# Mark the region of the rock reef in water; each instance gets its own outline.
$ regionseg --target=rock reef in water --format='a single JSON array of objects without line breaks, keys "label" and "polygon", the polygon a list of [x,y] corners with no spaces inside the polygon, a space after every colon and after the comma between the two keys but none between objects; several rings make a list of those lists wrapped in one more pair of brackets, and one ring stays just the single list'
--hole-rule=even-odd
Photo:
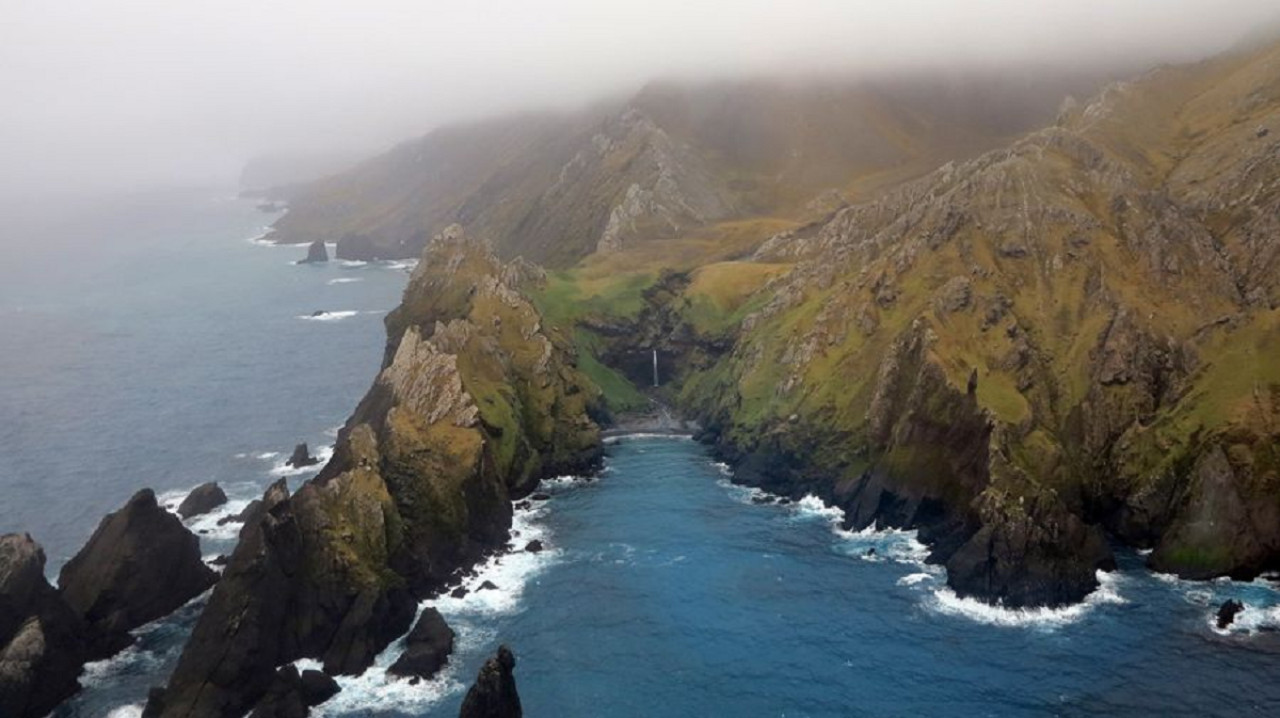
[{"label": "rock reef in water", "polygon": [[453,650],[455,634],[435,608],[426,608],[406,638],[406,646],[404,652],[388,670],[390,674],[402,676],[416,676],[422,678],[430,678],[444,666]]},{"label": "rock reef in water", "polygon": [[172,612],[213,585],[218,576],[202,562],[199,539],[182,525],[181,521],[161,507],[149,488],[135,494],[124,507],[104,518],[87,543],[62,569],[59,576],[60,592],[66,602],[89,627],[105,656],[133,642],[129,631]]},{"label": "rock reef in water", "polygon": [[242,528],[241,539],[167,684],[148,701],[147,715],[200,718],[244,715],[269,691],[279,666],[305,656],[320,659],[329,675],[361,673],[389,643],[409,630],[417,600],[444,588],[458,568],[470,565],[508,544],[513,499],[527,494],[542,477],[585,471],[600,461],[600,432],[587,413],[599,395],[574,366],[572,351],[562,338],[545,330],[536,307],[508,280],[512,275],[483,242],[453,227],[432,240],[411,279],[401,306],[387,317],[388,347],[382,372],[339,435],[333,458],[317,477],[290,496],[281,481],[264,496],[260,518]]},{"label": "rock reef in water", "polygon": [[182,501],[177,510],[178,514],[184,519],[205,514],[226,503],[228,499],[225,493],[216,482],[208,482],[197,487]]},{"label": "rock reef in water", "polygon": [[513,673],[516,662],[514,655],[508,647],[504,645],[499,648],[495,656],[487,660],[481,668],[474,683],[467,692],[460,709],[459,718],[522,718],[522,708]]}]

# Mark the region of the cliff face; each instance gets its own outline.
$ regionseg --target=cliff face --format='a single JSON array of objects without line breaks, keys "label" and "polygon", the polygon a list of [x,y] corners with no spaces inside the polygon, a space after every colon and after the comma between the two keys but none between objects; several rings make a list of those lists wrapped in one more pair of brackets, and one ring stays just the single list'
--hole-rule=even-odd
[{"label": "cliff face", "polygon": [[1093,569],[1110,564],[1104,531],[1138,547],[1153,547],[1151,566],[1188,577],[1251,576],[1280,562],[1276,405],[1280,381],[1272,356],[1279,341],[1275,216],[1280,207],[1280,145],[1267,128],[1280,123],[1280,46],[1159,72],[1110,88],[1085,107],[1068,107],[1056,125],[968,162],[951,164],[868,203],[840,210],[829,221],[777,236],[759,247],[756,262],[793,262],[793,269],[761,289],[763,307],[743,319],[736,345],[710,373],[685,387],[685,401],[705,415],[729,455],[804,456],[803,465],[769,479],[748,470],[744,477],[791,491],[814,489],[845,507],[855,527],[875,522],[922,528],[957,592],[1018,605],[1076,601],[1095,586]]},{"label": "cliff face", "polygon": [[577,372],[572,353],[541,325],[539,314],[520,292],[521,283],[538,279],[525,265],[499,263],[486,244],[451,226],[429,243],[399,308],[388,317],[388,349],[383,370],[340,434],[334,456],[317,477],[289,496],[282,482],[266,493],[263,519],[249,524],[166,689],[151,697],[148,714],[171,716],[230,716],[243,714],[268,690],[279,664],[306,656],[322,659],[327,673],[361,673],[384,647],[409,629],[417,600],[437,590],[457,571],[507,543],[512,499],[528,493],[540,478],[594,467],[600,454],[598,429],[587,414],[598,394]]},{"label": "cliff face", "polygon": [[276,222],[271,238],[285,243],[337,242],[339,258],[357,259],[417,257],[428,238],[454,222],[492,240],[501,257],[521,256],[551,267],[565,267],[594,252],[615,252],[634,243],[681,236],[729,218],[797,213],[818,194],[831,191],[826,204],[837,207],[843,194],[861,194],[925,172],[953,157],[970,156],[1050,117],[1062,93],[1091,85],[1089,78],[1040,76],[1037,81],[1003,76],[955,79],[901,78],[893,82],[731,82],[699,86],[655,84],[627,101],[574,113],[524,115],[441,129],[343,173],[291,192],[289,213]]}]

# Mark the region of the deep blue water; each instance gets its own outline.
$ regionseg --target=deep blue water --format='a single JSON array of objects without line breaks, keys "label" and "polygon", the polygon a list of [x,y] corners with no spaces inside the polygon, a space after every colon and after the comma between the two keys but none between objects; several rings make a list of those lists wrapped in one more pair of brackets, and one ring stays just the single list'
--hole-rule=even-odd
[{"label": "deep blue water", "polygon": [[[517,547],[539,537],[550,550],[508,554],[486,565],[471,585],[490,579],[500,588],[434,602],[458,632],[458,650],[441,677],[417,686],[385,679],[395,646],[364,676],[348,680],[320,715],[453,716],[481,661],[504,641],[516,650],[519,689],[529,716],[823,716],[1276,715],[1280,709],[1280,643],[1251,629],[1280,620],[1279,598],[1266,582],[1196,584],[1154,577],[1133,554],[1086,604],[1062,611],[1008,612],[957,599],[945,590],[941,573],[920,563],[921,549],[908,532],[838,532],[834,513],[812,502],[789,506],[755,505],[693,441],[635,437],[611,445],[607,468],[598,480],[550,481],[551,499],[517,515]],[[16,259],[0,265],[0,531],[29,530],[48,547],[52,571],[84,541],[100,517],[141,486],[154,486],[170,502],[199,482],[215,478],[231,489],[233,512],[280,474],[281,455],[300,439],[325,446],[374,376],[382,348],[381,311],[394,305],[406,277],[402,269],[386,265],[295,266],[300,249],[259,247],[247,241],[271,218],[216,193],[177,193],[11,215],[0,243]],[[198,601],[173,617],[142,629],[136,647],[87,671],[85,692],[57,712],[58,718],[135,715],[148,686],[163,681],[200,606]],[[1221,636],[1208,627],[1211,611],[1228,595],[1249,600],[1242,630]],[[192,523],[210,555],[229,550],[234,527],[216,529],[216,515]],[[316,309],[357,312],[329,322],[301,319]]]}]

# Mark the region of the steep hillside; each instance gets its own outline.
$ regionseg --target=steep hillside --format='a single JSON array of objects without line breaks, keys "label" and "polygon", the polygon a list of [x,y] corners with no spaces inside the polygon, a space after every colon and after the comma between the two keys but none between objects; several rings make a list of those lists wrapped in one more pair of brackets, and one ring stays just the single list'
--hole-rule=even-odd
[{"label": "steep hillside", "polygon": [[829,212],[849,197],[860,198],[956,158],[972,156],[1050,118],[1066,92],[1093,87],[1091,78],[1057,77],[1030,82],[994,76],[953,78],[907,77],[879,81],[739,82],[691,86],[669,83],[652,85],[627,102],[569,114],[524,115],[441,129],[343,173],[292,193],[289,213],[276,223],[272,238],[281,242],[337,241],[339,257],[354,259],[416,257],[428,237],[455,221],[493,240],[500,256],[521,256],[552,267],[566,267],[594,251],[613,252],[636,241],[682,237],[728,220],[763,217],[812,218]]},{"label": "steep hillside", "polygon": [[418,599],[442,589],[455,573],[507,544],[514,499],[529,493],[543,476],[590,470],[599,461],[599,430],[588,415],[599,396],[575,367],[575,357],[558,336],[543,329],[538,313],[520,291],[522,283],[537,280],[526,265],[499,263],[485,243],[451,226],[431,241],[405,293],[404,302],[387,320],[388,344],[385,365],[365,398],[340,433],[335,455],[318,476],[290,496],[282,480],[267,492],[259,516],[247,522],[236,550],[199,621],[165,690],[152,693],[146,714],[169,716],[242,716],[268,690],[278,665],[304,657],[320,658],[329,674],[361,673],[381,650],[408,630]]},{"label": "steep hillside", "polygon": [[[788,493],[815,492],[845,508],[850,525],[918,526],[958,592],[1012,605],[1060,604],[1080,599],[1096,586],[1094,571],[1112,564],[1105,534],[1152,551],[1151,566],[1188,577],[1251,576],[1280,565],[1280,271],[1280,193],[1280,45],[1190,66],[1163,68],[1107,89],[1088,105],[1067,105],[1056,124],[972,160],[951,163],[820,221],[778,233],[744,263],[675,268],[633,288],[623,311],[580,304],[573,321],[596,330],[623,375],[627,356],[658,349],[671,366],[669,395],[700,416],[743,480]],[[583,287],[582,268],[565,277]]]}]

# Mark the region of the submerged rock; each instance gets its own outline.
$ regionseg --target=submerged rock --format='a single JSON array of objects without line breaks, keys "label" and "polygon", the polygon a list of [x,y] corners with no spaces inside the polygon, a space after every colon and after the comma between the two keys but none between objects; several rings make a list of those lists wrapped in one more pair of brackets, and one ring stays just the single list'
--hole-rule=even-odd
[{"label": "submerged rock", "polygon": [[109,654],[131,643],[130,630],[170,613],[214,584],[218,575],[202,562],[199,540],[174,516],[160,507],[151,489],[143,489],[135,494],[121,509],[105,517],[87,543],[61,570],[59,580],[62,596],[70,607],[98,633],[99,647]]},{"label": "submerged rock", "polygon": [[1219,630],[1224,630],[1233,623],[1236,617],[1241,611],[1245,610],[1245,605],[1237,599],[1229,599],[1219,606],[1216,616],[1216,625]]},{"label": "submerged rock", "polygon": [[309,245],[308,252],[305,258],[299,261],[299,264],[324,263],[329,260],[327,249],[324,242],[320,240],[316,240]]},{"label": "submerged rock", "polygon": [[208,482],[197,487],[191,491],[178,507],[177,512],[182,518],[186,519],[207,513],[228,502],[227,496],[216,482]]},{"label": "submerged rock", "polygon": [[308,444],[304,442],[296,445],[290,457],[286,462],[286,465],[295,468],[301,468],[314,465],[319,463],[319,459],[310,455]]},{"label": "submerged rock", "polygon": [[0,535],[0,716],[7,718],[41,718],[79,689],[77,678],[87,657],[87,648],[82,642],[88,630],[44,576],[45,556],[40,546],[26,534]]},{"label": "submerged rock", "polygon": [[516,662],[514,655],[508,647],[504,645],[498,649],[496,656],[487,660],[480,670],[475,682],[468,691],[460,708],[459,718],[522,718],[522,709],[513,673]]},{"label": "submerged rock", "polygon": [[388,670],[390,674],[401,676],[417,676],[423,678],[430,678],[444,666],[453,650],[455,634],[435,608],[426,608],[406,638],[406,649]]}]

